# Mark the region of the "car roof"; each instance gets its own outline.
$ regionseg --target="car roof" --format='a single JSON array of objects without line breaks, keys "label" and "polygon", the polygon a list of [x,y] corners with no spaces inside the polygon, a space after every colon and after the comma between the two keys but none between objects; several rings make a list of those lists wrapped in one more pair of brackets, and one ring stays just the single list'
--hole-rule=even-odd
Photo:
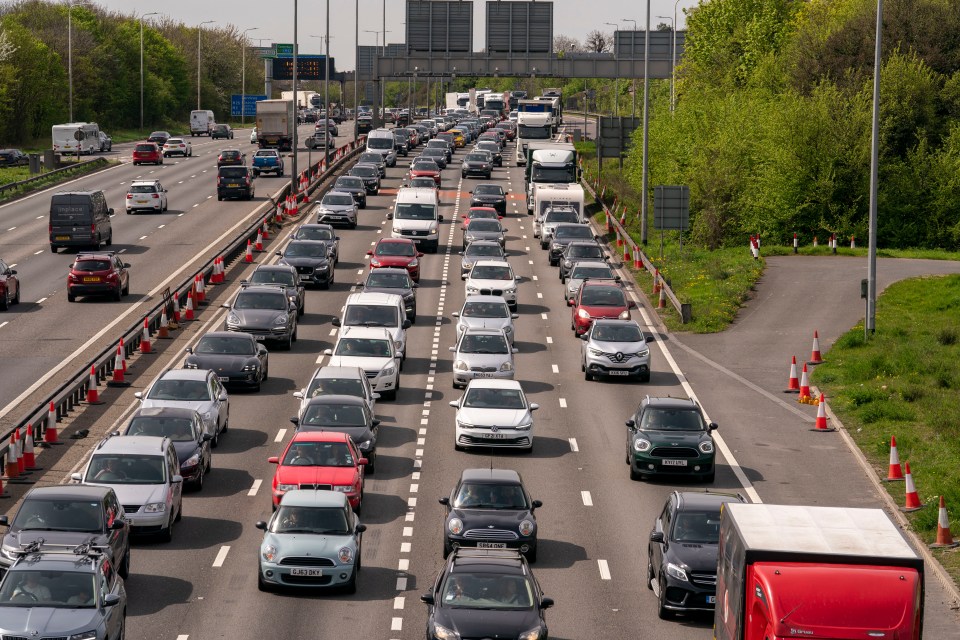
[{"label": "car roof", "polygon": [[492,572],[503,573],[513,573],[527,575],[523,559],[519,552],[513,551],[467,548],[462,547],[457,549],[451,560],[451,570],[455,573],[460,570],[473,572],[482,571],[486,568]]},{"label": "car roof", "polygon": [[122,435],[107,437],[98,445],[93,455],[118,453],[162,456],[170,443],[170,439],[163,437],[135,435],[137,436]]},{"label": "car roof", "polygon": [[409,199],[419,199],[421,196],[426,199],[432,201],[436,200],[436,190],[424,187],[401,187],[398,191],[398,202],[400,199],[401,193],[404,197],[405,201]]},{"label": "car roof", "polygon": [[463,335],[496,335],[505,336],[504,330],[499,328],[471,327],[467,327],[465,330]]},{"label": "car roof", "polygon": [[400,274],[409,276],[409,272],[405,269],[400,267],[383,267],[370,270],[367,274],[368,278],[371,275],[376,273],[381,274],[391,274],[400,275]]},{"label": "car roof", "polygon": [[514,470],[508,469],[473,468],[463,470],[461,476],[461,481],[482,482],[512,483],[523,484],[519,473]]},{"label": "car roof", "polygon": [[313,397],[308,402],[308,406],[327,405],[335,404],[336,405],[344,405],[365,406],[366,402],[364,399],[356,396],[337,394],[326,394]]},{"label": "car roof", "polygon": [[105,260],[110,259],[116,255],[114,252],[85,252],[79,253],[75,256],[75,261],[83,260],[98,259]]},{"label": "car roof", "polygon": [[[53,571],[71,573],[83,573],[94,574],[99,571],[99,562],[83,562],[84,557],[92,560],[98,556],[80,556],[71,552],[42,550],[38,553],[29,554],[22,556],[23,561],[14,563],[16,570],[27,571]],[[51,635],[47,633],[44,637]],[[11,636],[4,634],[7,638]]]},{"label": "car roof", "polygon": [[637,321],[629,319],[605,318],[598,318],[593,321],[593,326],[635,326],[639,329],[640,327]]},{"label": "car roof", "polygon": [[320,430],[314,431],[307,431],[299,430],[295,432],[290,444],[297,442],[344,442],[349,441],[350,436],[345,433],[331,430],[327,431]]},{"label": "car roof", "polygon": [[589,288],[600,287],[615,288],[619,290],[623,290],[621,284],[614,281],[606,280],[592,280],[588,278],[583,283],[581,288],[591,287]]},{"label": "car roof", "polygon": [[468,388],[483,388],[506,389],[511,389],[522,390],[522,388],[519,381],[504,379],[495,379],[473,378],[468,384]]},{"label": "car roof", "polygon": [[155,417],[159,416],[163,417],[180,418],[193,418],[197,413],[195,409],[169,406],[159,407],[144,407],[140,406],[132,415],[131,418],[143,416]]},{"label": "car roof", "polygon": [[[252,283],[250,284],[243,285],[238,295],[245,292],[266,293],[279,293],[285,295],[283,285],[258,283]],[[295,242],[299,243],[304,242],[304,243],[308,242],[316,244],[323,244],[322,241],[291,240],[287,246]]]},{"label": "car roof", "polygon": [[600,246],[598,242],[593,240],[576,240],[570,243],[569,243],[568,247],[579,246]]},{"label": "car roof", "polygon": [[402,297],[396,294],[381,292],[358,292],[349,295],[345,304],[372,304],[386,306],[396,306],[402,304]]},{"label": "car roof", "polygon": [[135,180],[130,183],[131,187],[136,185],[143,186],[156,186],[159,182],[159,180]]},{"label": "car roof", "polygon": [[359,379],[365,377],[365,373],[360,367],[340,366],[333,366],[327,365],[317,369],[310,380],[321,379],[342,378],[355,377]]},{"label": "car roof", "polygon": [[507,304],[506,300],[502,296],[486,295],[474,295],[466,298],[464,302],[464,306],[471,303],[501,303],[505,305]]},{"label": "car roof", "polygon": [[692,399],[675,397],[652,397],[648,396],[641,401],[641,406],[650,406],[660,408],[687,409],[699,409],[699,405]]},{"label": "car roof", "polygon": [[386,243],[411,244],[415,244],[412,239],[404,238],[382,238],[378,240],[377,244]]},{"label": "car roof", "polygon": [[677,498],[678,510],[682,511],[687,510],[695,511],[706,510],[719,510],[722,504],[730,502],[747,502],[741,494],[723,493],[718,493],[709,491],[699,492],[688,491],[688,492],[675,491],[673,495]]},{"label": "car roof", "polygon": [[68,485],[57,485],[32,488],[25,496],[25,499],[49,500],[60,499],[100,500],[113,490],[108,486],[98,485],[66,484]]},{"label": "car roof", "polygon": [[613,268],[607,263],[602,261],[596,260],[584,260],[576,262],[575,268],[585,267],[592,268],[598,268],[605,267],[609,269],[613,273]]},{"label": "car roof", "polygon": [[345,508],[348,500],[346,494],[338,491],[322,490],[312,490],[295,489],[285,492],[279,504],[282,506],[310,507],[323,508]]}]

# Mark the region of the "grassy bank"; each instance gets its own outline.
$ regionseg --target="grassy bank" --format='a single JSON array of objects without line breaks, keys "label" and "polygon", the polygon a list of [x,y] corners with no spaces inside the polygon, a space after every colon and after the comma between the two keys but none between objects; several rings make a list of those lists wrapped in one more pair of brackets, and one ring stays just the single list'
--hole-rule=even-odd
[{"label": "grassy bank", "polygon": [[[63,182],[104,169],[104,168],[117,163],[101,157],[102,162],[88,164],[68,169],[52,175],[47,175],[40,179],[23,186],[3,191],[0,195],[0,203],[8,202],[28,193],[46,188],[58,183]],[[28,170],[24,167],[0,169],[0,184],[7,184],[31,177]]]},{"label": "grassy bank", "polygon": [[[881,478],[886,477],[891,435],[896,437],[901,461],[909,462],[925,509],[908,515],[915,530],[928,542],[932,542],[936,533],[938,496],[944,494],[955,534],[960,526],[960,345],[960,276],[938,276],[902,281],[890,286],[877,300],[876,335],[865,343],[862,323],[840,338],[826,355],[826,362],[815,369],[813,379],[826,393],[833,408]],[[960,553],[948,551],[935,552],[956,580],[960,580]],[[898,504],[904,504],[904,483],[891,483],[884,485]]]}]

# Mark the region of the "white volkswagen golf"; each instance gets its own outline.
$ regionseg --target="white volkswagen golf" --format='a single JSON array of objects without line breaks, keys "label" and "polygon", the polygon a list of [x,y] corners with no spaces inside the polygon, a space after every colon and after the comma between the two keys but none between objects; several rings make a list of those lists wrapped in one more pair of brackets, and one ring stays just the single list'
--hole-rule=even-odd
[{"label": "white volkswagen golf", "polygon": [[455,450],[471,447],[517,448],[532,452],[533,444],[533,421],[532,412],[538,409],[539,405],[528,402],[519,382],[512,380],[488,379],[473,379],[468,384],[464,395],[458,400],[450,402],[450,406],[457,408],[455,434]]}]

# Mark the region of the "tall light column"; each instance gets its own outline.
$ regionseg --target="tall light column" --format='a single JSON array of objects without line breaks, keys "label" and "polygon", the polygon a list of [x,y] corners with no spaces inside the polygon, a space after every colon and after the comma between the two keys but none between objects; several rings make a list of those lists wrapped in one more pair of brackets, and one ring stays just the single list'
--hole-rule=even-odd
[{"label": "tall light column", "polygon": [[353,112],[354,130],[354,140],[358,137],[357,125],[358,109],[358,93],[359,71],[359,0],[355,0],[355,63],[354,86]]},{"label": "tall light column", "polygon": [[876,263],[878,214],[877,209],[878,187],[879,139],[879,104],[880,98],[883,10],[883,0],[877,0],[877,16],[875,42],[875,62],[873,92],[870,186],[868,244],[868,285],[865,322],[865,339],[875,332],[876,312],[876,293],[877,267]]},{"label": "tall light column", "polygon": [[[158,12],[150,12],[139,17],[140,29],[140,129],[144,129],[144,42],[143,19],[149,16],[158,15]],[[71,114],[71,121],[72,119],[72,112]]]},{"label": "tall light column", "polygon": [[243,127],[245,120],[245,63],[247,46],[246,45],[246,33],[253,30],[259,30],[258,26],[244,30],[241,34],[242,60],[241,97],[241,103],[240,107],[241,115],[241,127]]},{"label": "tall light column", "polygon": [[79,4],[91,4],[88,2],[80,2],[72,0],[68,0],[68,73],[69,95],[69,119],[72,123],[74,119],[73,100],[73,85],[72,62],[72,7]]},{"label": "tall light column", "polygon": [[[615,78],[614,101],[613,115],[619,117],[619,96],[618,92],[619,88],[619,69],[617,69],[617,77]],[[603,24],[614,27],[615,34],[618,29],[618,24],[606,22]],[[616,52],[614,55],[614,62],[616,65]]]},{"label": "tall light column", "polygon": [[[382,32],[383,30],[382,42],[381,57],[385,56],[386,40],[386,0],[383,0],[382,21]],[[380,82],[380,88],[381,98],[380,103],[381,109],[385,109],[384,99],[385,97],[385,82],[381,77]]]},{"label": "tall light column", "polygon": [[675,109],[674,89],[675,85],[675,51],[676,31],[675,18],[668,16],[657,16],[658,19],[671,20],[671,47],[672,51],[671,56],[671,71],[670,94],[670,112],[673,113]]},{"label": "tall light column", "polygon": [[292,76],[293,103],[294,109],[293,128],[291,162],[292,169],[290,194],[295,194],[298,190],[298,162],[297,164],[299,114],[297,109],[298,97],[297,75],[298,59],[298,0],[294,0],[293,31]]},{"label": "tall light column", "polygon": [[648,191],[649,169],[648,157],[649,135],[649,58],[651,6],[650,0],[646,0],[646,30],[644,48],[644,81],[643,104],[643,140],[642,157],[641,230],[641,241],[646,246],[648,238]]},{"label": "tall light column", "polygon": [[[330,0],[326,0],[326,22],[325,39],[326,41],[325,56],[324,98],[326,119],[325,125],[329,131],[329,124],[331,116],[331,111],[329,105],[329,75],[330,67],[329,63],[330,51]],[[328,135],[325,135],[325,152],[324,159],[329,158],[329,153],[330,139]],[[341,110],[344,106],[341,104]],[[341,95],[341,103],[343,101]]]},{"label": "tall light column", "polygon": [[[632,92],[633,96],[632,101],[632,117],[636,118],[636,109],[637,105],[636,92],[636,79],[632,78]],[[621,21],[633,23],[633,33],[631,41],[631,55],[633,52],[633,44],[635,41],[635,34],[637,30],[637,21],[632,19],[621,19]]]},{"label": "tall light column", "polygon": [[201,110],[201,42],[202,26],[206,24],[210,24],[214,22],[213,20],[201,22],[198,26],[198,35],[197,58],[197,109]]}]

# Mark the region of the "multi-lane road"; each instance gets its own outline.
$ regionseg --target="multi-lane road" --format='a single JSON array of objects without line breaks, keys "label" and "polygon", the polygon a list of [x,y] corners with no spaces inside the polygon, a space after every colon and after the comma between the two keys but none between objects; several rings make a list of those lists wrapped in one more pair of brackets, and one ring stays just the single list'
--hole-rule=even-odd
[{"label": "multi-lane road", "polygon": [[[630,481],[623,459],[625,420],[643,395],[699,396],[709,417],[720,424],[722,462],[712,489],[740,492],[755,500],[792,503],[880,505],[839,440],[806,431],[808,413],[758,395],[757,390],[779,395],[783,375],[752,376],[747,353],[732,348],[738,339],[749,345],[749,334],[725,338],[674,337],[660,331],[653,312],[643,305],[633,316],[656,334],[651,383],[585,382],[579,368],[579,341],[573,338],[560,283],[532,235],[532,219],[525,214],[522,171],[512,166],[494,171],[494,178],[509,190],[507,247],[511,264],[520,276],[516,373],[532,402],[536,402],[533,454],[454,451],[454,409],[447,404],[462,393],[451,388],[451,353],[455,330],[451,315],[465,300],[456,253],[460,245],[459,218],[477,181],[460,179],[459,155],[443,174],[441,251],[423,257],[418,322],[408,332],[408,353],[398,400],[376,404],[381,424],[377,472],[367,480],[362,519],[367,525],[358,594],[259,593],[255,581],[260,535],[253,523],[270,515],[271,455],[277,455],[291,436],[297,404],[291,393],[302,386],[337,337],[331,321],[367,267],[364,252],[390,229],[387,215],[410,158],[390,169],[380,195],[370,197],[356,230],[343,230],[336,283],[330,291],[310,290],[293,351],[271,353],[270,378],[260,393],[231,393],[231,426],[214,455],[214,469],[201,493],[188,493],[172,544],[136,543],[128,582],[130,637],[164,640],[277,637],[412,639],[422,637],[427,614],[419,599],[441,566],[443,508],[436,499],[447,494],[464,468],[492,466],[520,470],[533,497],[545,502],[537,513],[541,543],[534,571],[548,595],[558,603],[547,615],[552,638],[612,637],[703,639],[712,637],[711,616],[662,621],[657,618],[655,599],[644,583],[648,531],[674,484]],[[65,429],[93,428],[92,437],[41,455],[48,482],[61,482],[94,443],[133,407],[133,392],[146,386],[165,367],[179,365],[183,348],[205,331],[222,327],[224,310],[215,307],[236,291],[231,285],[214,288],[215,300],[159,355],[136,358],[130,366],[138,375],[131,390],[105,393],[109,403],[78,415]],[[243,203],[205,203],[212,191],[211,161],[201,154],[207,173],[188,168],[174,182],[193,174],[208,178],[190,199],[171,199],[170,228],[161,217],[133,219],[118,237],[119,247],[149,244],[158,261],[168,252],[182,258],[204,244],[191,233],[214,239],[243,215]],[[926,637],[956,638],[958,622],[936,580],[928,580]],[[105,313],[114,303],[92,302],[63,311],[79,324],[86,313]],[[50,289],[30,292],[64,299],[61,276],[49,275]],[[238,265],[228,273],[233,284],[254,267]],[[42,228],[36,249],[50,259]],[[256,261],[273,262],[272,252],[265,252]],[[136,254],[137,274],[147,260]],[[271,246],[280,247],[291,226]],[[803,334],[798,351],[808,346]]]}]

